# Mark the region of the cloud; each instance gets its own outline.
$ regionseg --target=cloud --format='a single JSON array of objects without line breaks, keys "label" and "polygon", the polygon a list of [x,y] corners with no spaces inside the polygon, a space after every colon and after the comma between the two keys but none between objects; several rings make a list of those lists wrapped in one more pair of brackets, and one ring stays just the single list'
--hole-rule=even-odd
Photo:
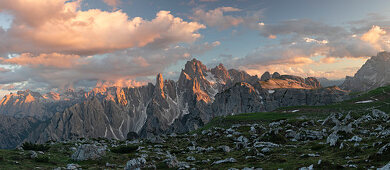
[{"label": "cloud", "polygon": [[218,46],[221,43],[217,41],[212,43],[206,43],[186,45],[173,45],[167,48],[161,49],[157,49],[147,46],[140,48],[131,48],[107,54],[91,56],[92,57],[82,57],[75,55],[71,55],[55,53],[49,54],[42,54],[35,56],[31,54],[23,54],[12,58],[2,59],[1,63],[16,66],[12,71],[6,72],[0,72],[0,84],[10,84],[14,83],[29,82],[22,88],[35,89],[33,88],[57,89],[74,88],[80,84],[95,85],[97,81],[107,85],[111,84],[116,85],[127,86],[141,84],[149,80],[148,76],[154,76],[158,73],[162,72],[168,67],[176,64],[178,61],[190,59],[194,55],[199,55]]},{"label": "cloud", "polygon": [[202,9],[196,9],[194,12],[192,19],[196,21],[201,21],[212,27],[216,27],[222,30],[225,29],[236,26],[244,22],[244,18],[240,17],[237,17],[229,15],[224,15],[224,13],[231,12],[237,12],[241,11],[241,9],[230,7],[220,7],[212,10],[206,11]]},{"label": "cloud", "polygon": [[45,54],[41,54],[37,56],[33,56],[32,54],[28,53],[24,53],[20,55],[21,56],[5,59],[1,59],[0,57],[0,63],[4,64],[8,64],[24,66],[37,67],[42,66],[46,67],[65,68],[71,68],[81,64],[86,63],[86,61],[82,61],[88,58],[81,58],[80,56],[76,55],[66,55],[57,53]]},{"label": "cloud", "polygon": [[119,0],[103,0],[103,2],[112,7],[115,9],[117,6],[121,4],[121,1]]},{"label": "cloud", "polygon": [[34,1],[28,0],[2,0],[0,3],[0,11],[5,11],[11,14],[14,18],[12,25],[6,32],[0,30],[0,36],[2,39],[0,42],[0,52],[19,53],[57,53],[85,55],[101,54],[134,47],[142,47],[148,45],[158,44],[157,47],[163,47],[182,42],[192,42],[202,36],[197,31],[206,27],[196,22],[187,22],[178,17],[174,17],[169,11],[159,11],[154,19],[150,20],[145,20],[139,17],[129,18],[126,13],[119,10],[112,12],[102,11],[98,9],[90,9],[84,12],[80,8],[81,1],[51,0]]},{"label": "cloud", "polygon": [[[381,27],[373,25],[372,28],[361,36],[361,40],[365,41],[373,45],[376,49],[381,50],[385,49],[389,49],[389,45],[388,41],[390,37],[385,35],[388,33],[383,29]],[[385,36],[387,37],[384,37]]]},{"label": "cloud", "polygon": [[[352,75],[357,71],[359,67],[340,67],[341,64],[347,65],[356,57],[359,61],[367,59],[369,56],[373,56],[382,50],[390,51],[390,42],[389,27],[377,25],[372,25],[369,27],[360,22],[354,23],[353,27],[343,27],[330,25],[305,19],[298,20],[289,20],[274,24],[261,24],[255,27],[264,38],[278,38],[279,43],[261,46],[249,53],[243,57],[232,58],[226,65],[230,67],[243,69],[251,73],[260,75],[267,71],[277,71],[283,74],[291,74],[305,76],[327,77],[333,79],[342,78],[347,75]],[[383,19],[380,24],[387,23]],[[316,66],[322,68],[322,70],[317,70]],[[331,71],[324,71],[325,68]],[[338,69],[330,69],[336,67]],[[319,59],[315,58],[322,57]]]}]

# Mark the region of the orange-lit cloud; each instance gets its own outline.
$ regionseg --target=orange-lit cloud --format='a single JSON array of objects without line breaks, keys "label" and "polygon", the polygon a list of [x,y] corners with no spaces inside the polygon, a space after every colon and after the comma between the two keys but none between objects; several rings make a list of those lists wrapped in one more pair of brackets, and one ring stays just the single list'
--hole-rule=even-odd
[{"label": "orange-lit cloud", "polygon": [[161,11],[157,13],[155,18],[151,20],[145,20],[139,17],[129,18],[127,14],[121,11],[108,12],[97,9],[92,9],[85,11],[80,10],[80,1],[67,2],[66,0],[44,0],[40,1],[22,0],[2,0],[0,3],[0,10],[5,10],[14,16],[14,21],[11,27],[6,34],[6,40],[1,45],[5,47],[10,52],[21,53],[30,52],[51,53],[53,52],[86,55],[111,52],[117,50],[135,47],[142,47],[149,44],[165,42],[164,46],[181,42],[192,42],[201,36],[197,31],[206,27],[196,22],[187,22],[178,17],[174,17],[169,11]]},{"label": "orange-lit cloud", "polygon": [[360,39],[373,45],[376,49],[380,51],[385,49],[386,47],[387,49],[389,48],[389,44],[386,42],[385,41],[390,39],[390,36],[386,36],[387,33],[386,30],[382,29],[381,27],[373,25],[372,28],[361,36]]},{"label": "orange-lit cloud", "polygon": [[116,87],[137,87],[142,86],[147,84],[147,82],[139,82],[131,79],[119,78],[121,79],[113,80],[101,80],[97,81],[96,87],[101,88],[107,87],[111,87],[115,86]]},{"label": "orange-lit cloud", "polygon": [[[153,76],[181,60],[189,60],[191,56],[201,54],[221,44],[217,41],[212,43],[192,44],[188,46],[173,46],[163,49],[151,49],[146,47],[140,48],[132,48],[108,54],[86,57],[75,55],[55,53],[35,55],[27,53],[15,57],[0,60],[0,64],[4,64],[16,66],[12,71],[0,72],[0,84],[8,84],[24,82],[29,82],[24,86],[19,86],[23,89],[50,88],[57,88],[61,89],[68,88],[74,88],[80,86],[86,86],[86,84],[94,86],[98,80],[103,82],[107,85],[114,85],[128,87],[142,85],[144,82],[149,81],[149,76]],[[140,81],[142,83],[137,85]]]},{"label": "orange-lit cloud", "polygon": [[86,63],[80,56],[76,55],[66,55],[57,53],[47,54],[41,54],[37,56],[33,56],[32,54],[28,53],[24,53],[19,56],[7,59],[1,59],[0,57],[0,62],[4,64],[9,64],[25,66],[29,66],[36,67],[41,66],[50,67],[65,68],[69,68],[74,67],[80,64]]}]

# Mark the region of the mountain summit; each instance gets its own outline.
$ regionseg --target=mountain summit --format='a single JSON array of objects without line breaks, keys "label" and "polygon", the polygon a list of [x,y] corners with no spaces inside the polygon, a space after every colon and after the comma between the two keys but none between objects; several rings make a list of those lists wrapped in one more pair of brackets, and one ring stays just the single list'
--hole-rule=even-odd
[{"label": "mountain summit", "polygon": [[341,86],[341,88],[348,90],[355,91],[365,91],[374,89],[383,86],[390,84],[390,53],[388,52],[381,52],[376,55],[378,56],[373,56],[368,60],[366,62],[357,72],[353,77],[351,77],[347,76],[345,81]]},{"label": "mountain summit", "polygon": [[198,129],[207,123],[216,116],[232,115],[242,113],[271,111],[279,107],[299,105],[322,105],[340,101],[346,98],[347,92],[333,88],[323,88],[315,78],[304,78],[290,75],[268,74],[261,79],[256,76],[252,76],[245,72],[233,69],[228,70],[221,64],[211,69],[208,68],[198,60],[194,59],[185,63],[185,67],[181,72],[178,81],[164,80],[162,74],[157,74],[155,86],[150,83],[144,86],[131,88],[111,87],[102,86],[89,92],[69,92],[62,94],[56,94],[52,93],[43,95],[31,91],[27,91],[5,96],[0,102],[0,113],[4,118],[19,117],[5,127],[11,127],[18,122],[25,124],[26,128],[19,127],[20,131],[14,133],[14,140],[6,140],[8,136],[0,136],[0,147],[15,147],[23,141],[44,142],[51,140],[59,141],[69,139],[102,137],[123,140],[130,133],[136,133],[142,137],[149,138],[157,135],[169,133],[182,133]]}]

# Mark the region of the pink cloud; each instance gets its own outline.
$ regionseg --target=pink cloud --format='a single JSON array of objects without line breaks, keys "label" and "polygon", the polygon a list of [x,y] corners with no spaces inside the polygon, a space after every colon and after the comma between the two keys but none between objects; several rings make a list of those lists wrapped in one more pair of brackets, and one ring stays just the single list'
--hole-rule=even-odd
[{"label": "pink cloud", "polygon": [[80,10],[80,1],[66,2],[66,0],[44,0],[40,1],[22,0],[2,0],[0,3],[0,11],[4,10],[13,15],[15,19],[11,27],[5,34],[5,39],[0,42],[1,46],[6,47],[7,52],[20,53],[32,52],[39,53],[54,53],[52,52],[86,55],[105,53],[127,48],[140,47],[155,43],[164,43],[165,46],[181,42],[193,42],[201,36],[197,31],[206,27],[196,22],[187,22],[178,17],[174,17],[169,11],[161,11],[157,13],[155,18],[151,20],[145,20],[139,17],[129,18],[127,14],[121,11],[108,12],[97,9],[92,9],[85,11]]},{"label": "pink cloud", "polygon": [[41,54],[37,56],[33,56],[32,54],[28,53],[24,53],[19,56],[11,58],[5,59],[1,59],[0,57],[0,62],[4,64],[20,65],[23,66],[36,67],[43,66],[47,67],[66,68],[71,68],[76,66],[80,64],[87,63],[84,61],[86,58],[83,59],[79,57],[81,56],[75,55],[66,55],[57,53],[45,54]]},{"label": "pink cloud", "polygon": [[241,9],[230,7],[220,7],[213,10],[205,11],[201,9],[199,9],[195,10],[194,14],[191,18],[198,21],[202,21],[206,23],[208,25],[213,27],[217,27],[220,29],[226,29],[230,27],[237,26],[245,21],[244,18],[240,17],[236,17],[228,15],[224,15],[225,12],[236,12],[241,11]]},{"label": "pink cloud", "polygon": [[119,0],[103,0],[103,2],[112,7],[115,8],[119,5],[120,5],[121,1]]}]

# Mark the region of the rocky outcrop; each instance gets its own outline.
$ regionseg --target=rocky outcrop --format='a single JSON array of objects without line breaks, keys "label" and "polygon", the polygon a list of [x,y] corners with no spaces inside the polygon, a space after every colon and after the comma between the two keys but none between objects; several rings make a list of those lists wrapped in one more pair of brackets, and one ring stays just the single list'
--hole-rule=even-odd
[{"label": "rocky outcrop", "polygon": [[97,160],[104,156],[106,151],[106,147],[102,146],[98,146],[94,144],[83,144],[77,148],[75,153],[72,154],[71,158],[76,161],[95,160]]},{"label": "rocky outcrop", "polygon": [[266,111],[263,98],[257,89],[256,89],[251,85],[247,83],[241,82],[243,83],[238,83],[234,86],[228,89],[221,93],[217,94],[215,102],[212,105],[212,113],[215,116],[232,115],[240,113],[248,113]]},{"label": "rocky outcrop", "polygon": [[41,122],[33,118],[29,117],[30,118],[24,117],[26,118],[17,118],[10,116],[4,115],[0,115],[0,148],[11,149],[9,148],[14,148],[18,145],[22,143],[36,126]]},{"label": "rocky outcrop", "polygon": [[271,79],[271,75],[268,71],[266,72],[261,76],[260,80],[262,81],[266,81],[270,79]]},{"label": "rocky outcrop", "polygon": [[341,86],[342,89],[353,91],[365,91],[390,84],[390,52],[380,52],[377,56],[373,56],[368,60],[366,62],[357,72],[353,77],[347,76],[344,82]]},{"label": "rocky outcrop", "polygon": [[292,106],[309,105],[324,105],[328,104],[342,101],[348,98],[345,91],[335,87],[331,88],[309,89],[296,89],[292,88],[288,89],[276,89],[268,90],[260,88],[256,88],[248,84],[242,83],[220,93],[216,97],[216,101],[212,104],[213,114],[220,115],[245,113],[258,112],[271,111],[276,109],[280,107]]},{"label": "rocky outcrop", "polygon": [[[288,75],[279,75],[279,73],[274,73],[272,77],[266,75],[269,75],[265,72],[263,76],[262,75],[263,78],[260,83],[262,87],[262,88],[269,89],[291,88],[298,89],[315,89],[320,88],[322,87],[320,83],[317,79],[313,77],[303,78],[298,76]],[[265,74],[266,79],[263,77]]]}]

